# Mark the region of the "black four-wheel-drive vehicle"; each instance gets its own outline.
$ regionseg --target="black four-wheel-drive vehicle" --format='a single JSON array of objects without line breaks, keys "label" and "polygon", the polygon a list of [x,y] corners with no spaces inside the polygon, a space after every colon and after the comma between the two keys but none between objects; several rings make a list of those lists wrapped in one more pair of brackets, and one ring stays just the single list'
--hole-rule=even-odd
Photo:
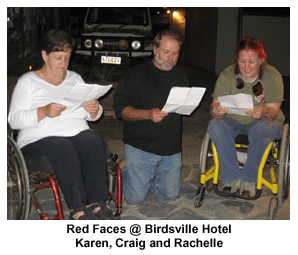
[{"label": "black four-wheel-drive vehicle", "polygon": [[74,55],[74,62],[82,64],[90,64],[94,65],[109,64],[129,66],[140,62],[151,57],[153,49],[153,34],[149,8],[147,7],[90,7],[87,11],[81,35],[78,41],[77,49]]}]

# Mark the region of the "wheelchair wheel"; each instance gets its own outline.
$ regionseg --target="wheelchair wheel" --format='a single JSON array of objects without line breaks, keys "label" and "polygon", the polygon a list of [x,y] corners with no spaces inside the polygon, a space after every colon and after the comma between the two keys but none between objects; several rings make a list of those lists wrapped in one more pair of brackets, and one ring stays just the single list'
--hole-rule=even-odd
[{"label": "wheelchair wheel", "polygon": [[7,220],[27,220],[29,215],[30,205],[30,196],[29,189],[30,191],[29,183],[28,174],[25,162],[22,154],[20,150],[15,142],[11,137],[7,136]]},{"label": "wheelchair wheel", "polygon": [[[107,187],[109,191],[113,194],[115,194],[116,190],[116,186],[117,177],[116,170],[114,165],[116,161],[117,157],[117,155],[113,156],[115,157],[111,156],[109,157],[106,162],[106,175]],[[109,200],[107,203],[108,203],[111,201]]]},{"label": "wheelchair wheel", "polygon": [[276,218],[278,209],[278,205],[279,205],[278,201],[278,197],[274,196],[273,196],[270,201],[269,207],[269,211],[268,215],[270,220],[274,220]]},{"label": "wheelchair wheel", "polygon": [[213,154],[211,144],[211,140],[209,135],[208,132],[206,132],[203,139],[200,155],[199,167],[201,175],[206,173],[206,169],[208,170],[213,164],[214,166]]},{"label": "wheelchair wheel", "polygon": [[287,199],[289,195],[290,183],[290,141],[289,128],[289,124],[285,124],[282,138],[279,150],[279,162],[278,185],[279,183],[278,199],[281,203],[281,206],[283,203],[281,202]]},{"label": "wheelchair wheel", "polygon": [[[214,164],[214,157],[212,149],[212,143],[209,135],[208,132],[206,132],[203,139],[201,150],[200,154],[199,167],[200,174],[205,174]],[[213,184],[213,179],[211,179],[207,181],[206,182],[204,186],[205,186],[208,193],[214,193]],[[221,181],[219,176],[219,184],[221,187]]]},{"label": "wheelchair wheel", "polygon": [[[209,135],[207,131],[204,136],[202,144],[200,153],[199,168],[200,174],[205,174],[208,169],[214,164],[212,149],[210,136]],[[205,195],[206,189],[209,194],[213,191],[213,184],[212,180],[213,179],[209,180],[204,184],[200,184],[196,193],[196,195],[194,199],[194,207],[197,208],[201,207]]]}]

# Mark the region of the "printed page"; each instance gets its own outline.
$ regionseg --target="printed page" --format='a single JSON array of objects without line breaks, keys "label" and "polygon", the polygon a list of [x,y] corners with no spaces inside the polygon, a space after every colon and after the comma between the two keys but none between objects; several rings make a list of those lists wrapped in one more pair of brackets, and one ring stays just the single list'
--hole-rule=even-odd
[{"label": "printed page", "polygon": [[91,84],[77,83],[76,85],[70,93],[65,97],[61,103],[62,104],[67,106],[67,110],[69,111],[73,111],[80,107],[81,107],[87,102],[88,102],[92,101],[101,97],[109,91],[112,86],[113,85],[105,85]]},{"label": "printed page", "polygon": [[220,105],[228,109],[228,114],[234,114],[247,116],[248,115],[243,112],[249,109],[253,109],[253,100],[251,95],[247,94],[240,93],[236,95],[230,95],[219,97],[218,98]]},{"label": "printed page", "polygon": [[190,87],[192,88],[184,87],[173,87],[171,90],[166,103],[162,110],[167,112],[170,113],[174,112],[180,114],[185,115],[189,115],[196,109],[200,102],[205,92],[206,88],[196,87]]}]

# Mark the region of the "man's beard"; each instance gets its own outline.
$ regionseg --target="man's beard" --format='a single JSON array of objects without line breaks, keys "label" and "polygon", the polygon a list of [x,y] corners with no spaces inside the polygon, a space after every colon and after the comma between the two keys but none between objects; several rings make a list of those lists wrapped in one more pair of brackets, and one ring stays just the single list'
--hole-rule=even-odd
[{"label": "man's beard", "polygon": [[[159,57],[158,50],[154,58],[155,60],[163,70],[168,71],[172,69],[176,64],[178,62],[174,62],[171,60],[161,61]],[[173,64],[169,65],[165,64],[166,62],[170,62],[169,61]]]}]

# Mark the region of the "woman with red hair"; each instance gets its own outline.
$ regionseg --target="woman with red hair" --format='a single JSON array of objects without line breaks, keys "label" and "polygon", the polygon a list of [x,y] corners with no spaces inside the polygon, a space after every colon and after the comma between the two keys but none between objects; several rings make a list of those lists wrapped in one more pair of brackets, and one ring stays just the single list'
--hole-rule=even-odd
[{"label": "woman with red hair", "polygon": [[[284,99],[284,90],[282,76],[275,68],[267,64],[268,57],[265,51],[263,44],[257,39],[248,37],[240,41],[235,48],[236,63],[226,68],[220,75],[216,83],[213,95],[213,100],[210,111],[213,118],[209,124],[207,131],[218,152],[221,172],[221,177],[225,188],[230,188],[230,192],[234,193],[239,190],[240,194],[247,193],[250,197],[254,197],[256,192],[257,174],[259,165],[264,152],[270,142],[281,137],[285,118],[280,108],[281,104]],[[246,110],[244,115],[230,114],[227,108],[221,106],[218,97],[223,96],[240,94],[238,93],[251,94],[253,99],[253,109]],[[240,169],[235,146],[235,137],[240,134],[247,135],[250,144],[247,155],[247,159],[243,169]]]}]

